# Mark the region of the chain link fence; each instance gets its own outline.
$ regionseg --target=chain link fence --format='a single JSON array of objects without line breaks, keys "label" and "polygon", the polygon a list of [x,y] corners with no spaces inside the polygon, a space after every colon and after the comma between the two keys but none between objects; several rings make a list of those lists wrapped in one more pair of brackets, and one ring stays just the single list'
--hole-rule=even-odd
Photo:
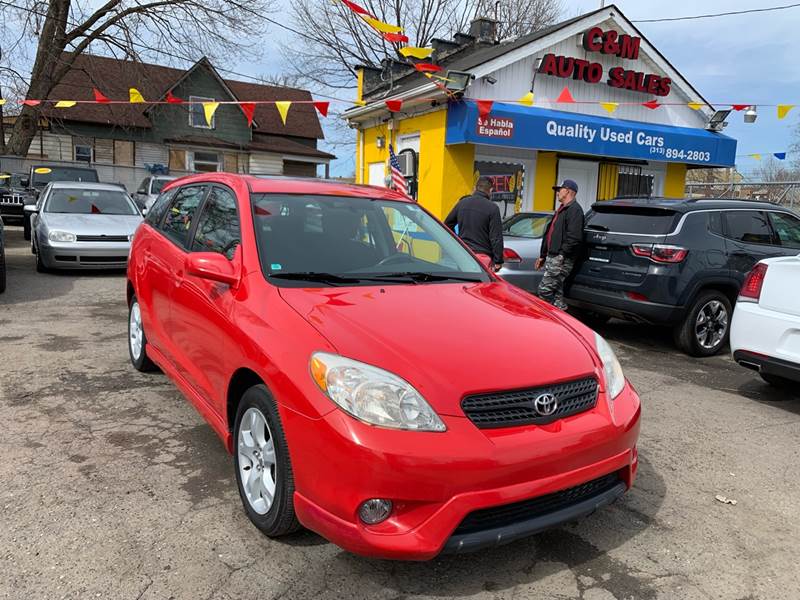
[{"label": "chain link fence", "polygon": [[686,183],[686,198],[730,198],[759,200],[766,201],[793,209],[800,210],[800,181],[745,181],[741,182]]}]

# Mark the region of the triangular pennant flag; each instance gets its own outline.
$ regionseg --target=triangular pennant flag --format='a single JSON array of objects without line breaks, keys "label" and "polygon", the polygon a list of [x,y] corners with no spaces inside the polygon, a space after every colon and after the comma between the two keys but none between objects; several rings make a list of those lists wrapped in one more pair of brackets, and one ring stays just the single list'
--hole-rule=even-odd
[{"label": "triangular pennant flag", "polygon": [[652,100],[641,104],[644,106],[652,110],[654,110],[660,107],[661,105],[656,100]]},{"label": "triangular pennant flag", "polygon": [[404,28],[386,23],[367,15],[361,14],[361,18],[365,21],[371,26],[378,31],[382,33],[401,33]]},{"label": "triangular pennant flag", "polygon": [[65,100],[61,100],[57,102],[56,101],[55,108],[68,108],[73,107],[78,103],[75,101]]},{"label": "triangular pennant flag", "polygon": [[166,101],[171,104],[180,104],[184,103],[184,100],[173,95],[171,91],[167,91],[166,96]]},{"label": "triangular pennant flag", "polygon": [[575,103],[575,101],[567,86],[565,86],[559,95],[555,102],[560,103]]},{"label": "triangular pennant flag", "polygon": [[316,109],[322,117],[327,117],[329,107],[330,103],[327,101],[315,101],[313,104]]},{"label": "triangular pennant flag", "polygon": [[366,106],[367,102],[363,100],[357,100],[353,102],[356,106],[360,106],[361,107]]},{"label": "triangular pennant flag", "polygon": [[130,103],[144,103],[145,101],[141,93],[135,88],[130,88],[129,91]]},{"label": "triangular pennant flag", "polygon": [[493,101],[489,100],[477,100],[476,102],[478,109],[478,114],[481,119],[485,119],[490,113],[493,105]]},{"label": "triangular pennant flag", "polygon": [[382,33],[382,37],[387,41],[391,43],[409,43],[409,39],[406,35],[399,33]]},{"label": "triangular pennant flag", "polygon": [[774,157],[779,160],[785,160],[786,158],[786,152],[780,152],[778,153],[774,153]]},{"label": "triangular pennant flag", "polygon": [[349,8],[354,12],[362,15],[371,16],[371,14],[363,8],[357,4],[349,0],[342,0],[343,4]]},{"label": "triangular pennant flag", "polygon": [[40,100],[32,100],[26,99],[21,102],[23,105],[32,107],[37,106],[42,103],[41,102]]},{"label": "triangular pennant flag", "polygon": [[600,105],[603,108],[610,114],[612,114],[615,112],[619,105],[619,103],[615,102],[601,102]]},{"label": "triangular pennant flag", "polygon": [[534,106],[534,93],[531,91],[529,91],[518,100],[519,103],[528,106]]},{"label": "triangular pennant flag", "polygon": [[0,106],[2,106],[6,104],[6,99],[0,98]]},{"label": "triangular pennant flag", "polygon": [[393,112],[397,112],[401,110],[403,101],[401,100],[386,100],[385,103],[388,109]]},{"label": "triangular pennant flag", "polygon": [[428,48],[414,47],[408,46],[399,49],[399,53],[403,56],[407,58],[412,57],[419,59],[424,59],[430,57],[433,51],[433,48]]},{"label": "triangular pennant flag", "polygon": [[220,102],[203,102],[202,104],[206,121],[208,127],[212,127],[212,120],[215,113],[219,106]]},{"label": "triangular pennant flag", "polygon": [[787,115],[796,105],[790,104],[777,104],[777,116],[779,120],[784,119]]},{"label": "triangular pennant flag", "polygon": [[751,105],[741,104],[735,104],[733,105],[732,106],[732,110],[736,111],[740,111],[745,110],[749,106]]},{"label": "triangular pennant flag", "polygon": [[256,104],[252,102],[240,102],[240,107],[247,119],[248,127],[252,126],[254,114],[256,108]]},{"label": "triangular pennant flag", "polygon": [[691,102],[687,104],[691,109],[696,111],[701,109],[704,105],[703,103],[697,102]]},{"label": "triangular pennant flag", "polygon": [[430,73],[435,72],[440,72],[444,69],[442,67],[431,63],[415,63],[414,66],[415,69],[420,72],[426,72]]},{"label": "triangular pennant flag", "polygon": [[762,157],[761,158],[761,154],[757,153],[756,153],[749,155],[755,160],[756,160],[760,161]]},{"label": "triangular pennant flag", "polygon": [[289,109],[292,103],[293,102],[287,101],[276,101],[275,104],[278,111],[280,115],[283,125],[285,126]]},{"label": "triangular pennant flag", "polygon": [[102,103],[106,103],[110,102],[110,99],[103,94],[98,90],[95,88],[93,91],[95,102]]}]

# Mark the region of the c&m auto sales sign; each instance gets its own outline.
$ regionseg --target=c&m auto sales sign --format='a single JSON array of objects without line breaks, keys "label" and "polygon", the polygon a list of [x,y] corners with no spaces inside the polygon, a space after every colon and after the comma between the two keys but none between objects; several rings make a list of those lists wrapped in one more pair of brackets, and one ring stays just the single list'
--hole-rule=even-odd
[{"label": "c&m auto sales sign", "polygon": [[478,136],[487,138],[512,139],[514,131],[514,123],[513,119],[505,117],[495,117],[490,115],[484,118],[478,117],[476,124],[476,132]]}]

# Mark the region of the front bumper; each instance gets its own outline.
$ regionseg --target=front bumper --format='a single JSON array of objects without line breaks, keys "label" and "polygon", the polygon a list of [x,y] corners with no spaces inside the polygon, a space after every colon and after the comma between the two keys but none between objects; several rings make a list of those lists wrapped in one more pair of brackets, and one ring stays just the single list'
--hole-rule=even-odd
[{"label": "front bumper", "polygon": [[567,289],[565,300],[570,306],[580,309],[622,319],[658,325],[670,325],[678,322],[684,317],[685,307],[637,300],[627,297],[624,292],[595,288],[583,285],[573,284]]},{"label": "front bumper", "polygon": [[[427,560],[443,552],[463,552],[506,543],[587,514],[619,497],[633,483],[638,465],[636,446],[639,429],[640,407],[637,393],[628,385],[610,407],[601,394],[595,409],[542,426],[527,426],[481,431],[466,418],[442,416],[449,430],[443,434],[386,430],[366,425],[337,410],[320,419],[309,419],[289,410],[283,411],[288,440],[312,440],[316,443],[290,443],[296,486],[294,502],[299,522],[350,552],[373,557],[409,560]],[[482,509],[503,506],[573,488],[609,474],[616,474],[618,485],[580,504],[502,526],[453,535],[467,516]],[[357,517],[358,506],[369,498],[388,498],[395,504],[391,517],[377,526],[365,526]]]},{"label": "front bumper", "polygon": [[65,243],[49,243],[40,243],[37,247],[37,252],[41,253],[41,259],[45,267],[53,269],[57,268],[74,269],[126,269],[130,246],[130,242],[106,243],[85,242]]}]

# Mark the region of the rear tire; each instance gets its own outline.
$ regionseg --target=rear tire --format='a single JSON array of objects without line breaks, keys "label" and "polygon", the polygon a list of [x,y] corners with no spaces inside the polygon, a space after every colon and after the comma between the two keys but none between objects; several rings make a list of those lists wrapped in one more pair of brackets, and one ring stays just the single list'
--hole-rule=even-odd
[{"label": "rear tire", "polygon": [[285,435],[275,401],[264,385],[255,385],[245,392],[238,407],[233,434],[233,450],[235,474],[239,493],[247,516],[256,527],[269,537],[279,537],[293,533],[300,528],[294,509],[293,498],[295,489],[292,466]]},{"label": "rear tire", "polygon": [[728,341],[730,332],[731,311],[731,303],[725,294],[716,290],[709,290],[700,293],[694,301],[681,323],[674,328],[673,333],[675,343],[683,352],[696,357],[707,357],[719,353]]},{"label": "rear tire", "polygon": [[761,378],[767,383],[772,386],[778,388],[783,389],[787,389],[791,386],[798,385],[790,380],[779,376],[770,374],[760,373]]},{"label": "rear tire", "polygon": [[150,372],[157,371],[158,367],[149,358],[146,353],[147,339],[142,325],[141,312],[140,306],[135,295],[131,299],[129,308],[128,331],[128,341],[129,357],[134,368],[141,372]]}]

